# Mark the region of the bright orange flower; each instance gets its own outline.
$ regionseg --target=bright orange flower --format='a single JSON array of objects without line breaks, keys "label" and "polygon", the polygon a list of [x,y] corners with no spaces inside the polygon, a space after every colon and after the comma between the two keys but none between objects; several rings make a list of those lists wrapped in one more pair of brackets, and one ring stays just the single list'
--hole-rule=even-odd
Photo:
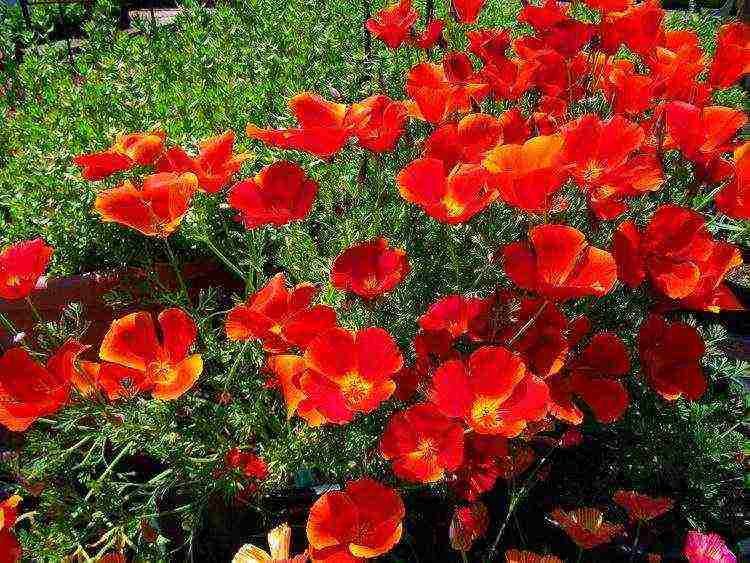
[{"label": "bright orange flower", "polygon": [[640,327],[639,336],[639,352],[642,369],[651,386],[666,400],[675,400],[682,396],[693,401],[697,400],[706,392],[707,382],[700,363],[705,351],[705,344],[699,332],[692,326],[682,323],[668,323],[661,317],[652,314]]},{"label": "bright orange flower", "polygon": [[454,510],[449,529],[449,538],[453,549],[460,551],[466,552],[470,551],[475,541],[481,538],[486,534],[490,520],[489,513],[486,506],[480,502],[471,503],[473,504],[457,507]]},{"label": "bright orange flower", "polygon": [[599,510],[592,508],[580,508],[567,512],[557,508],[550,515],[551,520],[566,532],[572,541],[582,549],[590,549],[609,542],[623,532],[623,525],[609,523],[604,520],[604,514]]},{"label": "bright orange flower", "polygon": [[469,52],[474,54],[486,65],[496,65],[505,63],[508,59],[507,52],[510,47],[510,36],[507,30],[501,29],[480,29],[478,30],[466,31],[466,36],[469,41]]},{"label": "bright orange flower", "polygon": [[446,331],[453,339],[475,331],[471,330],[479,323],[479,319],[486,310],[484,299],[467,297],[457,294],[453,294],[445,297],[432,304],[425,313],[418,320],[420,327],[426,331]]},{"label": "bright orange flower", "polygon": [[323,332],[336,326],[336,313],[331,307],[324,305],[311,305],[319,290],[312,283],[302,283],[289,290],[286,286],[286,279],[284,273],[278,273],[266,285],[248,297],[245,303],[235,306],[228,314],[225,323],[226,333],[229,338],[236,341],[251,340],[261,340],[265,351],[272,353],[284,353],[295,347],[303,351],[312,340]]},{"label": "bright orange flower", "polygon": [[20,543],[11,529],[15,524],[18,510],[17,508],[22,500],[19,495],[12,495],[0,503],[0,560],[4,563],[16,563],[21,560],[22,550]]},{"label": "bright orange flower", "polygon": [[588,244],[583,233],[571,227],[550,224],[532,228],[530,234],[530,242],[515,242],[506,246],[503,251],[506,273],[516,285],[550,299],[561,301],[591,295],[601,297],[611,290],[617,278],[615,261],[611,254]]},{"label": "bright orange flower", "polygon": [[661,7],[660,2],[650,0],[633,6],[624,11],[604,14],[600,28],[601,40],[600,49],[610,55],[615,55],[623,44],[647,62],[654,57],[657,46],[663,44],[663,29],[664,11]]},{"label": "bright orange flower", "polygon": [[555,0],[546,0],[540,7],[529,3],[524,6],[518,16],[518,21],[522,23],[526,23],[532,26],[536,32],[544,32],[561,23],[569,19],[568,14],[568,6],[560,3]]},{"label": "bright orange flower", "polygon": [[68,400],[78,357],[87,347],[73,340],[66,342],[48,361],[46,367],[38,363],[22,348],[12,348],[0,357],[0,424],[13,431],[24,431],[38,418],[51,415],[59,411]]},{"label": "bright orange flower", "polygon": [[428,50],[437,45],[445,43],[443,32],[445,28],[445,23],[439,19],[434,19],[429,21],[424,31],[412,40],[412,44],[419,49]]},{"label": "bright orange flower", "polygon": [[605,65],[601,85],[606,99],[609,100],[615,114],[623,114],[631,116],[638,116],[652,108],[654,101],[654,95],[655,81],[653,76],[636,74],[635,69],[635,64],[631,61],[624,59],[611,60],[600,63]]},{"label": "bright orange flower", "polygon": [[302,388],[302,378],[306,371],[306,365],[303,357],[292,355],[277,355],[267,358],[267,368],[274,374],[280,385],[287,409],[287,417],[291,418],[296,414],[311,426],[316,427],[328,422],[325,416],[319,411],[315,402],[309,398]]},{"label": "bright orange flower", "polygon": [[293,97],[288,104],[299,124],[299,128],[276,130],[261,129],[252,124],[247,124],[246,131],[248,137],[259,140],[269,145],[284,149],[298,150],[316,155],[322,158],[329,158],[336,154],[341,149],[352,134],[351,130],[344,125],[347,109],[346,105],[328,101],[316,94],[308,92],[303,92]]},{"label": "bright orange flower", "polygon": [[444,223],[453,224],[466,222],[484,209],[498,197],[497,191],[490,186],[490,177],[486,170],[478,165],[466,165],[456,166],[448,175],[442,161],[434,158],[425,158],[415,160],[399,172],[396,179],[400,194],[406,200],[421,206],[427,214]]},{"label": "bright orange flower", "polygon": [[672,499],[664,497],[654,498],[633,491],[617,490],[613,496],[613,500],[619,505],[624,508],[631,520],[641,522],[649,521],[671,510],[674,504]]},{"label": "bright orange flower", "polygon": [[487,1],[488,0],[452,0],[452,5],[457,17],[458,21],[465,24],[471,24],[475,23],[481,11],[484,7]]},{"label": "bright orange flower", "polygon": [[400,541],[403,530],[402,521],[405,515],[404,505],[398,493],[392,489],[368,478],[363,478],[348,483],[343,491],[334,491],[326,493],[317,500],[310,509],[306,529],[312,560],[321,563],[354,563],[363,559],[375,558],[388,552]]},{"label": "bright orange flower", "polygon": [[178,173],[191,172],[197,176],[199,190],[209,193],[216,193],[226,186],[234,174],[239,171],[242,165],[251,155],[247,153],[233,154],[233,148],[236,137],[234,132],[230,130],[217,137],[210,138],[200,143],[198,157],[191,158],[180,146],[168,149],[156,163],[157,172],[174,172]]},{"label": "bright orange flower", "polygon": [[409,481],[425,483],[434,482],[442,479],[446,471],[454,471],[460,466],[463,460],[464,431],[462,425],[452,421],[440,412],[431,404],[422,403],[410,407],[393,415],[386,426],[380,442],[380,453],[386,459],[392,461],[392,468],[395,476]]},{"label": "bright orange flower", "polygon": [[743,75],[750,74],[750,25],[742,22],[733,22],[722,26],[718,31],[716,51],[711,66],[708,81],[713,88],[727,88],[737,82]]},{"label": "bright orange flower", "polygon": [[501,198],[511,206],[533,213],[542,213],[550,209],[550,196],[560,188],[567,178],[567,174],[563,168],[562,152],[564,140],[560,135],[537,136],[521,144],[510,144],[500,145],[488,153],[483,163],[484,167],[502,180],[497,183]]},{"label": "bright orange flower", "polygon": [[251,229],[270,224],[279,226],[295,221],[301,221],[307,216],[312,208],[319,187],[317,183],[308,177],[303,169],[295,163],[287,161],[279,161],[265,167],[253,178],[246,179],[233,186],[228,195],[228,203],[240,213],[240,217],[246,228]]},{"label": "bright orange flower", "polygon": [[528,551],[522,551],[514,549],[505,552],[505,557],[506,563],[563,563],[563,561],[556,556],[548,555],[541,555]]},{"label": "bright orange flower", "polygon": [[158,317],[158,331],[151,314],[146,312],[133,313],[115,320],[104,337],[99,354],[103,362],[96,367],[89,365],[90,373],[99,375],[98,383],[111,398],[132,394],[140,390],[150,390],[153,397],[164,400],[170,400],[178,398],[193,386],[203,370],[203,360],[199,354],[190,355],[189,351],[196,339],[197,327],[193,319],[180,309],[173,308],[163,311]]},{"label": "bright orange flower", "polygon": [[384,95],[375,95],[352,105],[346,115],[344,125],[352,130],[362,147],[375,152],[387,152],[394,149],[398,140],[403,133],[408,114],[406,108],[402,102],[395,101]]},{"label": "bright orange flower", "polygon": [[446,172],[450,172],[457,164],[477,164],[482,161],[486,153],[501,142],[503,131],[503,122],[491,115],[478,113],[469,115],[460,120],[457,124],[452,123],[441,125],[426,139],[423,157],[442,160]]},{"label": "bright orange flower", "polygon": [[629,208],[623,200],[624,198],[642,195],[648,192],[658,191],[664,185],[664,177],[660,160],[653,155],[638,155],[611,171],[600,176],[595,184],[588,189],[587,196],[591,210],[598,219],[609,220],[616,218]]},{"label": "bright orange flower", "polygon": [[529,421],[540,420],[548,411],[549,391],[545,383],[527,370],[521,358],[505,348],[485,346],[473,352],[466,363],[459,360],[452,360],[443,364],[434,374],[431,399],[445,415],[462,419],[478,433],[502,435],[508,437],[514,437],[521,433]]},{"label": "bright orange flower", "polygon": [[115,222],[129,227],[145,235],[166,238],[176,230],[189,209],[192,198],[198,186],[197,177],[191,173],[158,173],[144,177],[142,185],[136,187],[128,180],[118,187],[100,191],[97,195],[94,207],[104,222]]},{"label": "bright orange flower", "polygon": [[731,183],[722,189],[717,195],[715,200],[717,208],[722,212],[731,217],[738,219],[750,220],[750,142],[747,142],[734,151],[734,159],[735,175]]},{"label": "bright orange flower", "polygon": [[153,131],[146,133],[134,133],[117,137],[115,143],[106,151],[74,157],[75,164],[82,168],[82,176],[87,180],[101,180],[115,173],[130,169],[135,166],[145,166],[153,164],[162,153],[166,133],[162,131]]},{"label": "bright orange flower", "polygon": [[36,239],[28,241],[18,242],[6,248],[0,255],[0,298],[8,300],[16,300],[23,299],[29,296],[46,270],[54,250],[41,239]]},{"label": "bright orange flower", "polygon": [[349,248],[339,255],[334,262],[331,273],[331,282],[333,286],[343,291],[354,293],[364,299],[372,300],[393,290],[404,278],[409,273],[410,268],[406,253],[403,249],[395,248],[390,248],[387,240],[381,237],[372,240],[359,243]]},{"label": "bright orange flower", "polygon": [[459,497],[473,502],[484,492],[491,490],[494,486],[497,479],[503,474],[509,452],[507,439],[500,436],[470,433],[465,437],[464,454],[464,461],[461,466],[456,472],[454,478],[450,483],[451,487]]},{"label": "bright orange flower", "polygon": [[412,8],[411,0],[400,0],[398,4],[393,4],[377,12],[373,18],[368,19],[365,25],[366,29],[376,38],[382,40],[390,49],[396,49],[404,43],[408,42],[412,28],[419,18],[418,12]]},{"label": "bright orange flower", "polygon": [[682,101],[702,107],[711,101],[711,88],[698,78],[706,69],[706,60],[697,34],[691,30],[665,32],[663,45],[657,48],[655,58],[651,64],[655,81],[654,90],[655,96],[664,100],[673,101]]},{"label": "bright orange flower", "polygon": [[307,370],[300,378],[302,389],[323,416],[330,422],[342,424],[351,421],[357,412],[370,413],[392,395],[396,386],[391,377],[403,367],[403,356],[390,334],[381,328],[372,327],[353,332],[338,327],[322,334],[310,343],[304,355]]},{"label": "bright orange flower", "polygon": [[291,537],[292,533],[291,529],[286,522],[269,531],[267,537],[269,548],[269,552],[251,544],[247,544],[241,547],[232,559],[232,563],[306,563],[309,559],[307,552],[301,554],[294,557],[290,556]]}]

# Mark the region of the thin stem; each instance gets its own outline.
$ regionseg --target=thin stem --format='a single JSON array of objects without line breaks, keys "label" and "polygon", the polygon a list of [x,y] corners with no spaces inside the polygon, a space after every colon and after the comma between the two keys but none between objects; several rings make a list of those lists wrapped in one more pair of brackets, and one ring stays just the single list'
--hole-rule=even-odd
[{"label": "thin stem", "polygon": [[633,544],[631,549],[630,562],[632,563],[635,559],[638,546],[639,539],[641,527],[641,521],[637,521],[636,530]]},{"label": "thin stem", "polygon": [[19,332],[11,321],[4,314],[0,313],[0,323],[2,323],[9,334],[11,341],[14,339]]},{"label": "thin stem", "polygon": [[94,483],[85,497],[83,501],[88,501],[98,484],[110,474],[113,470],[116,464],[120,461],[122,457],[128,453],[131,447],[131,443],[127,443],[115,458],[107,467],[100,477]]},{"label": "thin stem", "polygon": [[30,296],[27,296],[26,299],[27,304],[28,304],[33,316],[38,324],[42,324],[43,320],[40,314],[34,305],[32,301]]},{"label": "thin stem", "polygon": [[226,391],[231,381],[234,377],[239,367],[240,361],[245,355],[246,350],[250,342],[251,341],[247,340],[243,344],[232,365],[225,381],[224,391]]},{"label": "thin stem", "polygon": [[579,547],[578,556],[576,560],[576,563],[580,563],[582,561],[583,555],[583,548]]},{"label": "thin stem", "polygon": [[540,307],[530,319],[525,323],[520,328],[505,344],[509,347],[529,329],[539,318],[549,302],[544,301]]},{"label": "thin stem", "polygon": [[216,247],[210,239],[206,236],[207,237],[201,239],[220,261],[232,271],[236,275],[242,280],[245,281],[245,275],[239,267],[234,264]]},{"label": "thin stem", "polygon": [[165,246],[169,259],[178,281],[185,299],[187,301],[188,305],[192,307],[187,287],[183,278],[178,262],[169,242],[168,238],[164,238]]}]

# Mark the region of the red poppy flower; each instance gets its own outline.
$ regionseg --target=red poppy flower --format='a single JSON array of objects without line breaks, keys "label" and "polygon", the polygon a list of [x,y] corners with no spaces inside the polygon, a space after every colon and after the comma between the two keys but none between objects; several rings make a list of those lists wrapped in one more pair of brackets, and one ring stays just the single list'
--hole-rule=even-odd
[{"label": "red poppy flower", "polygon": [[459,497],[473,502],[484,492],[491,490],[494,486],[496,481],[503,473],[505,466],[505,461],[509,453],[507,440],[499,436],[470,433],[465,437],[464,454],[464,462],[456,472],[451,487]]},{"label": "red poppy flower", "polygon": [[530,242],[515,242],[506,246],[503,252],[506,274],[520,287],[535,292],[547,298],[561,301],[591,295],[601,297],[611,290],[617,278],[615,261],[610,253],[591,246],[586,242],[584,234],[574,228],[561,225],[543,225],[530,230]]},{"label": "red poppy flower", "polygon": [[346,115],[345,122],[345,127],[350,128],[358,140],[361,146],[374,152],[387,152],[394,149],[398,140],[403,133],[406,120],[408,116],[406,108],[402,102],[395,101],[384,95],[375,95],[352,105]]},{"label": "red poppy flower", "polygon": [[17,516],[17,506],[22,500],[19,495],[12,495],[0,503],[0,561],[7,563],[15,563],[21,561],[22,549],[20,543],[11,529],[15,524]]},{"label": "red poppy flower", "polygon": [[504,64],[508,59],[507,52],[510,47],[510,36],[508,31],[503,29],[480,29],[478,30],[466,31],[466,36],[469,41],[469,45],[468,50],[479,58],[486,65],[497,65]]},{"label": "red poppy flower", "polygon": [[632,116],[639,116],[653,107],[655,82],[654,77],[648,75],[636,74],[634,62],[623,59],[611,60],[605,60],[597,64],[605,65],[602,74],[601,87],[607,100],[609,100],[615,114],[624,114]]},{"label": "red poppy flower", "polygon": [[478,113],[469,115],[460,120],[457,124],[451,123],[440,126],[426,139],[423,157],[437,159],[443,162],[446,172],[450,172],[458,163],[469,164],[479,164],[483,159],[485,154],[501,142],[503,131],[503,123],[498,119],[490,115]]},{"label": "red poppy flower", "polygon": [[700,334],[695,328],[683,323],[667,323],[663,318],[656,315],[652,315],[642,324],[639,333],[639,351],[642,369],[652,387],[665,399],[674,400],[684,395],[689,400],[698,400],[704,393],[707,387],[707,382],[700,363],[705,351],[705,344]]},{"label": "red poppy flower", "polygon": [[463,459],[464,428],[459,424],[450,420],[432,405],[423,403],[411,407],[392,416],[385,429],[380,442],[380,452],[385,459],[392,461],[392,468],[395,475],[403,479],[415,482],[428,483],[442,479],[446,471],[453,471],[459,467]]},{"label": "red poppy flower", "polygon": [[465,24],[471,24],[475,23],[481,11],[484,7],[487,1],[488,0],[452,0],[452,5],[457,17],[458,21]]},{"label": "red poppy flower", "polygon": [[392,489],[370,479],[364,478],[348,483],[343,491],[334,491],[326,493],[317,500],[310,509],[306,529],[309,544],[313,561],[324,563],[355,562],[361,559],[374,558],[387,553],[399,542],[403,531],[402,522],[405,515],[404,505],[398,493]]},{"label": "red poppy flower", "polygon": [[306,372],[306,365],[303,357],[292,355],[278,355],[267,358],[267,367],[276,377],[280,385],[286,405],[288,419],[297,414],[311,426],[316,427],[328,422],[325,416],[319,411],[315,402],[309,398],[302,388],[302,377]]},{"label": "red poppy flower", "polygon": [[572,541],[582,549],[590,549],[609,542],[614,538],[622,534],[623,526],[606,522],[602,512],[593,508],[580,508],[567,512],[557,508],[550,515],[551,520],[566,532]]},{"label": "red poppy flower", "polygon": [[197,327],[193,319],[180,309],[173,308],[164,311],[158,316],[159,334],[151,313],[143,312],[133,313],[113,321],[103,340],[99,354],[103,362],[99,367],[99,383],[110,397],[119,397],[124,390],[126,395],[139,390],[149,390],[154,398],[169,400],[178,398],[194,385],[203,370],[203,361],[199,354],[189,355],[189,351],[196,339]]},{"label": "red poppy flower", "polygon": [[522,551],[514,549],[505,552],[505,557],[506,563],[564,563],[560,558],[550,555],[541,555],[528,551]]},{"label": "red poppy flower", "polygon": [[289,290],[286,286],[286,279],[284,273],[278,273],[265,286],[249,296],[245,303],[235,306],[228,314],[225,323],[227,335],[231,340],[261,340],[265,351],[272,353],[283,353],[295,347],[303,351],[313,339],[323,332],[336,326],[336,313],[330,306],[310,304],[319,291],[312,283],[302,283]]},{"label": "red poppy flower", "polygon": [[269,473],[267,465],[263,459],[253,453],[243,451],[238,448],[231,448],[227,453],[225,457],[225,461],[228,467],[236,469],[246,477],[258,480],[264,480],[268,477]]},{"label": "red poppy flower", "polygon": [[507,144],[498,146],[487,154],[483,164],[488,171],[500,177],[503,181],[497,183],[501,198],[510,205],[528,212],[541,213],[550,210],[550,196],[560,188],[567,178],[567,174],[563,169],[562,152],[564,140],[562,136],[556,135],[534,137],[522,144]]},{"label": "red poppy flower", "polygon": [[154,131],[146,133],[134,133],[118,137],[113,145],[106,151],[74,157],[74,163],[82,168],[82,176],[87,180],[101,180],[117,172],[127,170],[137,165],[142,166],[152,165],[162,153],[165,136],[164,131]]},{"label": "red poppy flower", "polygon": [[723,539],[718,534],[712,533],[705,534],[695,531],[689,531],[686,537],[683,553],[690,563],[737,563],[737,559],[734,554],[730,551]]},{"label": "red poppy flower", "polygon": [[141,186],[135,186],[128,179],[121,185],[112,189],[99,191],[93,206],[104,222],[115,222],[129,227],[145,235],[166,238],[175,231],[188,211],[193,196],[198,186],[197,177],[191,173],[157,173],[144,178]]},{"label": "red poppy flower", "polygon": [[46,366],[39,364],[23,348],[12,348],[0,357],[0,424],[13,431],[24,431],[38,418],[54,414],[59,411],[69,398],[71,384],[78,355],[88,348],[72,340],[62,346],[48,361]]},{"label": "red poppy flower", "polygon": [[486,310],[484,299],[467,297],[457,294],[442,298],[431,305],[425,314],[420,317],[418,321],[421,328],[426,331],[446,331],[452,338],[457,338],[465,334],[469,334],[471,329],[479,322],[479,318]]},{"label": "red poppy flower", "polygon": [[364,299],[372,300],[393,290],[411,270],[404,249],[390,248],[387,240],[383,238],[377,238],[370,241],[359,243],[349,248],[335,259],[331,273],[331,282],[333,286],[343,291],[354,293]]},{"label": "red poppy flower", "polygon": [[587,197],[591,210],[597,218],[604,220],[615,219],[629,208],[623,198],[641,195],[648,192],[658,191],[665,182],[660,160],[653,155],[637,155],[615,169],[600,176],[595,183],[588,188]]},{"label": "red poppy flower", "polygon": [[504,348],[487,346],[477,349],[469,358],[467,364],[459,360],[452,360],[443,364],[434,374],[431,399],[446,416],[464,419],[469,426],[480,434],[495,434],[511,437],[521,434],[528,421],[540,420],[548,411],[549,391],[545,383],[529,372],[520,357]]},{"label": "red poppy flower", "polygon": [[502,125],[503,131],[503,141],[508,144],[522,144],[529,140],[532,133],[528,120],[527,121],[516,106],[502,113],[499,119]]},{"label": "red poppy flower", "polygon": [[624,508],[631,520],[640,522],[644,522],[655,518],[671,510],[674,504],[672,499],[663,497],[657,498],[653,498],[633,491],[617,490],[613,496],[613,500],[619,505]]},{"label": "red poppy flower", "polygon": [[490,186],[489,174],[480,165],[465,165],[457,166],[447,174],[443,162],[433,158],[416,159],[400,172],[396,179],[400,194],[406,200],[421,206],[427,214],[444,223],[453,224],[466,222],[472,217],[483,210],[498,197],[497,191]]},{"label": "red poppy flower", "polygon": [[633,0],[585,0],[585,3],[591,8],[599,11],[603,13],[616,12],[623,12],[633,6]]},{"label": "red poppy flower", "polygon": [[705,71],[705,57],[697,34],[691,30],[665,32],[663,46],[657,48],[655,58],[651,63],[652,71],[655,81],[654,94],[663,100],[688,102],[699,106],[703,106],[710,102],[711,96],[710,86],[699,80],[699,76]]},{"label": "red poppy flower", "polygon": [[300,378],[303,392],[330,423],[345,423],[351,421],[356,412],[370,413],[395,392],[395,384],[391,377],[404,366],[402,355],[390,334],[383,329],[371,327],[355,332],[337,328],[325,332],[310,343],[304,355],[307,370]]},{"label": "red poppy flower", "polygon": [[351,130],[344,125],[345,118],[347,111],[347,106],[325,100],[316,93],[304,92],[293,97],[288,104],[299,124],[299,128],[277,130],[261,129],[251,123],[246,126],[246,133],[250,138],[259,140],[269,145],[284,149],[297,150],[310,153],[323,158],[330,158],[341,149],[352,134]]},{"label": "red poppy flower", "polygon": [[393,375],[393,379],[396,385],[396,389],[394,395],[399,401],[406,402],[413,397],[424,380],[426,375],[424,371],[415,366],[405,366]]},{"label": "red poppy flower", "polygon": [[717,195],[715,200],[717,208],[722,212],[731,217],[738,219],[750,220],[750,142],[744,144],[734,151],[734,157],[735,175],[731,183],[721,190]]},{"label": "red poppy flower", "polygon": [[601,42],[600,46],[601,50],[610,55],[615,55],[623,44],[646,61],[651,61],[654,56],[657,46],[663,44],[663,29],[664,11],[661,7],[659,2],[649,1],[631,7],[624,11],[604,14],[600,26]]},{"label": "red poppy flower", "polygon": [[737,82],[743,75],[750,74],[750,25],[742,22],[733,22],[722,26],[718,31],[716,51],[711,66],[708,81],[712,88],[727,88]]},{"label": "red poppy flower", "polygon": [[377,12],[373,18],[368,19],[365,25],[366,29],[376,38],[382,40],[390,49],[396,49],[409,40],[411,29],[419,18],[418,12],[412,8],[411,0],[402,0],[397,4],[391,5]]},{"label": "red poppy flower", "polygon": [[29,241],[18,242],[6,248],[0,255],[0,298],[8,300],[16,300],[23,299],[29,296],[46,270],[54,250],[41,239],[36,239]]},{"label": "red poppy flower", "polygon": [[568,6],[561,4],[555,0],[547,0],[540,6],[529,4],[524,6],[518,16],[518,21],[522,23],[526,23],[532,26],[536,32],[544,32],[561,23],[568,20]]},{"label": "red poppy flower", "polygon": [[433,19],[427,23],[424,31],[416,37],[412,39],[412,45],[420,49],[428,50],[437,45],[444,45],[445,41],[443,36],[443,32],[445,28],[445,24],[443,20],[437,19]]},{"label": "red poppy flower", "polygon": [[475,502],[471,504],[458,507],[454,510],[449,529],[449,538],[453,549],[460,551],[466,552],[470,551],[475,541],[483,537],[486,533],[489,525],[490,517],[486,506],[480,502]]},{"label": "red poppy flower", "polygon": [[219,136],[208,139],[200,143],[198,156],[194,158],[190,157],[181,147],[175,147],[167,150],[156,163],[156,169],[160,172],[191,172],[195,174],[198,180],[198,187],[202,192],[215,193],[225,187],[233,175],[238,172],[244,162],[251,156],[249,153],[233,154],[233,148],[236,137],[234,132],[230,130]]},{"label": "red poppy flower", "polygon": [[241,219],[246,228],[251,229],[270,224],[279,226],[295,221],[302,221],[310,212],[319,187],[315,181],[307,177],[305,171],[295,163],[287,161],[279,161],[265,167],[253,178],[246,179],[233,186],[228,195],[228,203],[239,211]]}]

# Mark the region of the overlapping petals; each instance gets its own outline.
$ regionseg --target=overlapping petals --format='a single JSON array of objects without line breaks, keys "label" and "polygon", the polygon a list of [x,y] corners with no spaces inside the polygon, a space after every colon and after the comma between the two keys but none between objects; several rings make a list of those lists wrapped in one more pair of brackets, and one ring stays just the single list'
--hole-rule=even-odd
[{"label": "overlapping petals", "polygon": [[609,542],[623,533],[623,525],[610,523],[604,520],[604,514],[599,510],[592,508],[580,508],[567,512],[557,508],[550,515],[551,520],[566,532],[572,541],[582,549],[590,549]]},{"label": "overlapping petals", "polygon": [[381,237],[352,246],[339,255],[334,262],[331,273],[331,282],[333,286],[344,291],[351,292],[365,299],[374,299],[393,290],[404,278],[410,270],[406,252],[402,249],[390,247],[388,241]]},{"label": "overlapping petals", "polygon": [[490,521],[489,512],[486,506],[480,502],[474,502],[468,505],[456,507],[453,513],[449,529],[449,537],[452,548],[456,550],[466,552],[470,551],[474,543],[486,534]]},{"label": "overlapping petals", "polygon": [[683,553],[689,563],[737,563],[736,557],[727,546],[723,539],[717,533],[702,533],[695,531],[689,531],[686,537]]},{"label": "overlapping petals", "polygon": [[118,136],[114,144],[106,151],[78,156],[74,158],[75,164],[82,168],[82,176],[88,180],[102,180],[115,173],[131,169],[135,166],[145,166],[154,164],[164,150],[165,132],[157,130],[145,133],[134,133]]},{"label": "overlapping petals", "polygon": [[657,498],[653,498],[633,491],[617,490],[613,496],[613,500],[619,505],[624,508],[631,520],[639,522],[643,522],[651,520],[671,510],[674,504],[672,499],[663,497]]},{"label": "overlapping petals", "polygon": [[465,24],[470,24],[475,23],[481,11],[484,7],[487,1],[488,0],[452,0],[452,5],[457,17],[458,21]]},{"label": "overlapping petals", "polygon": [[18,242],[6,248],[0,255],[0,298],[8,300],[17,300],[26,298],[30,295],[47,268],[54,249],[46,244],[41,238],[28,241]]},{"label": "overlapping petals", "polygon": [[726,88],[737,82],[743,75],[750,74],[750,25],[742,22],[734,22],[723,25],[719,30],[717,37],[717,46],[715,55],[711,65],[708,81],[713,88]]},{"label": "overlapping petals", "polygon": [[419,18],[417,11],[413,9],[411,0],[400,0],[398,3],[390,5],[376,13],[375,16],[367,20],[365,24],[366,29],[376,38],[382,41],[391,49],[396,49],[409,40],[412,28]]},{"label": "overlapping petals", "polygon": [[267,537],[269,548],[269,552],[251,544],[247,544],[241,547],[232,559],[232,563],[306,563],[309,559],[307,551],[294,557],[290,556],[292,530],[288,524],[284,523],[269,531]]},{"label": "overlapping petals", "polygon": [[718,209],[727,215],[733,218],[738,219],[750,220],[750,143],[745,143],[734,151],[734,165],[735,171],[733,180],[716,195],[716,205]]},{"label": "overlapping petals", "polygon": [[396,101],[384,95],[374,95],[360,102],[351,105],[345,117],[344,126],[352,130],[360,145],[365,148],[378,153],[392,151],[403,133],[408,115],[407,110],[402,102]]},{"label": "overlapping petals", "polygon": [[549,555],[541,555],[528,551],[522,551],[515,549],[506,551],[505,556],[505,563],[564,563],[561,559],[555,556]]},{"label": "overlapping petals", "polygon": [[20,496],[14,494],[4,500],[0,504],[0,560],[4,563],[18,563],[21,559],[22,553],[22,549],[21,545],[12,529],[16,523],[18,511],[18,506],[22,500]]}]

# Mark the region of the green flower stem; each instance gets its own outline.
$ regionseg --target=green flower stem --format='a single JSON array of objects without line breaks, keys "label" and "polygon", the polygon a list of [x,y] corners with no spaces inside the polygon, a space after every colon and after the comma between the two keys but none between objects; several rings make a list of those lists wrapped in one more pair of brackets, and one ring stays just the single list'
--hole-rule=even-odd
[{"label": "green flower stem", "polygon": [[128,442],[123,448],[114,459],[107,467],[100,477],[95,481],[84,498],[84,501],[88,501],[91,496],[94,492],[98,484],[102,482],[113,470],[117,463],[131,450],[132,444]]},{"label": "green flower stem", "polygon": [[167,238],[165,238],[165,248],[171,264],[179,283],[180,287],[188,306],[192,308],[192,304],[190,300],[189,294],[176,257]]},{"label": "green flower stem", "polygon": [[11,340],[19,333],[14,324],[4,314],[0,313],[0,323],[2,323],[5,328],[9,333]]},{"label": "green flower stem", "polygon": [[230,271],[241,279],[241,280],[246,281],[245,275],[242,270],[230,261],[213,243],[208,236],[201,239],[211,251]]},{"label": "green flower stem", "polygon": [[34,305],[32,301],[30,296],[27,296],[26,299],[27,304],[28,304],[34,318],[38,324],[42,324],[43,320],[40,314],[37,309]]}]

